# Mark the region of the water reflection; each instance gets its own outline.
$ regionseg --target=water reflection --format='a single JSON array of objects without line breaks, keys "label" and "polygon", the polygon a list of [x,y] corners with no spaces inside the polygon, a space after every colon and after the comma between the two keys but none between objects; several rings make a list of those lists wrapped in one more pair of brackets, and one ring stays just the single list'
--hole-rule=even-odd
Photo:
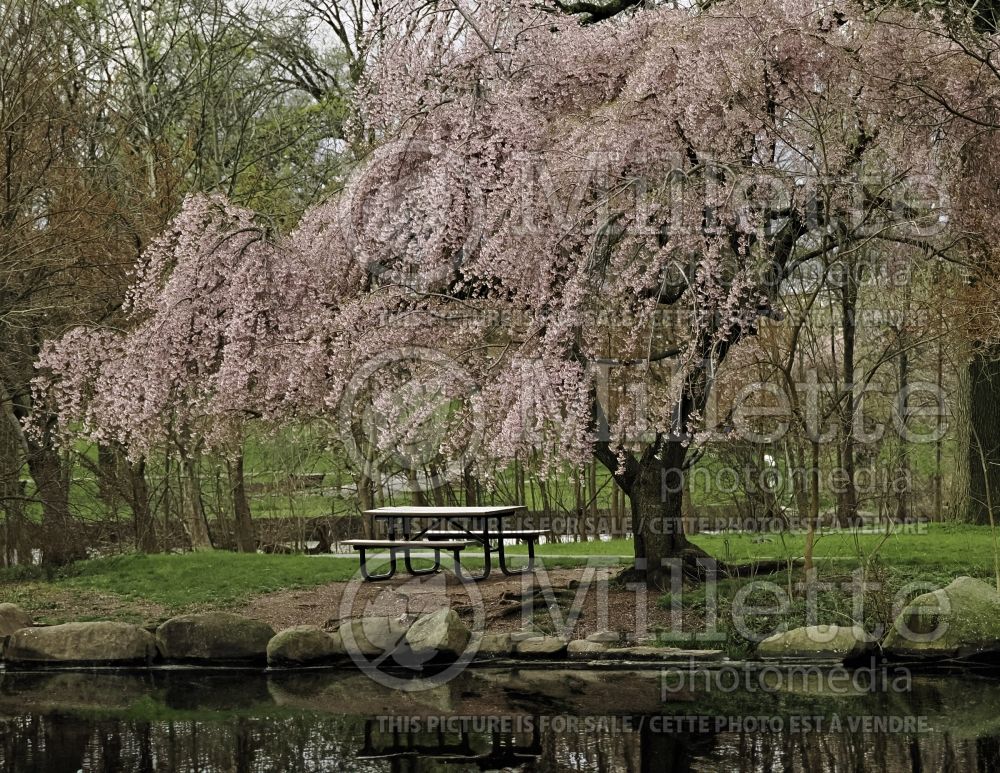
[{"label": "water reflection", "polygon": [[523,769],[535,771],[537,761],[543,754],[540,725],[535,723],[530,731],[518,733],[497,731],[477,733],[463,728],[450,732],[440,729],[432,733],[416,731],[402,732],[394,728],[387,732],[382,729],[392,721],[367,719],[364,726],[364,747],[355,755],[358,760],[386,760],[392,762],[392,770],[418,771],[426,769],[432,761],[447,766],[466,766],[483,771]]},{"label": "water reflection", "polygon": [[[952,677],[916,680],[908,695],[860,695],[847,698],[787,694],[740,696],[671,695],[672,703],[663,703],[656,673],[556,671],[474,671],[444,687],[406,696],[381,688],[359,675],[317,671],[273,676],[177,671],[152,674],[89,673],[0,674],[0,770],[14,773],[128,771],[176,773],[366,771],[633,771],[904,771],[1000,771],[1000,694],[994,681]],[[908,729],[903,718],[921,719]],[[886,717],[900,718],[893,727]]]}]

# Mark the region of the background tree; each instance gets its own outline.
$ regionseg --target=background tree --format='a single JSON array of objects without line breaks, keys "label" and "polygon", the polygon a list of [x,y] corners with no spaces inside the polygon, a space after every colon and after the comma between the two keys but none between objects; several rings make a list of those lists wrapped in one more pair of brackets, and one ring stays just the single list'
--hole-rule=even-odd
[{"label": "background tree", "polygon": [[[78,465],[96,475],[109,513],[123,501],[134,514],[136,542],[145,550],[156,549],[155,502],[170,502],[164,462],[171,455],[187,459],[176,447],[126,461],[123,442],[102,443],[96,454],[55,442],[55,419],[34,401],[30,384],[41,343],[81,323],[111,329],[120,326],[129,273],[148,243],[176,213],[187,190],[219,189],[235,200],[252,204],[273,229],[296,221],[303,208],[337,184],[343,154],[333,142],[344,117],[344,95],[332,92],[319,98],[283,78],[275,60],[259,52],[275,38],[256,31],[225,3],[165,0],[146,4],[0,3],[4,24],[0,90],[0,125],[3,131],[4,195],[0,216],[0,347],[0,408],[12,442],[2,444],[3,506],[8,528],[24,537],[23,510],[42,510],[44,534],[34,541],[46,561],[61,563],[81,556],[82,546],[69,505]],[[254,549],[237,448],[230,486],[240,546]],[[197,507],[197,484],[186,498]],[[204,545],[208,530],[200,530],[194,540]],[[160,482],[152,486],[148,476],[155,468]]]}]

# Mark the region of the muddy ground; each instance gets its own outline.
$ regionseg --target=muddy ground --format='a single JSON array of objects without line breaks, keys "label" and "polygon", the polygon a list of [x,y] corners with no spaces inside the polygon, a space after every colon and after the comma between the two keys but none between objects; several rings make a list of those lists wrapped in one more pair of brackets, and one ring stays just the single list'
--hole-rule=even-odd
[{"label": "muddy ground", "polygon": [[660,594],[611,582],[612,570],[557,569],[518,577],[497,575],[478,583],[462,583],[449,573],[419,577],[405,576],[385,582],[339,582],[305,590],[283,591],[256,598],[237,612],[266,621],[277,630],[295,625],[312,624],[333,630],[344,620],[365,616],[387,616],[413,619],[421,613],[451,606],[471,625],[489,632],[504,633],[528,628],[580,638],[592,633],[609,629],[625,633],[627,640],[641,640],[649,637],[655,628],[669,629],[671,625],[670,611],[657,605]]}]

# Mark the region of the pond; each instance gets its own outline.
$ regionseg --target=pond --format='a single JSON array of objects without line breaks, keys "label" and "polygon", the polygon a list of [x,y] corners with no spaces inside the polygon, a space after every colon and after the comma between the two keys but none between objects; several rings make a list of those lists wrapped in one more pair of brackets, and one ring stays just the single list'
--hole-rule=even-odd
[{"label": "pond", "polygon": [[539,668],[470,668],[446,684],[406,692],[384,686],[357,672],[321,670],[275,673],[167,669],[151,672],[60,672],[0,673],[0,770],[7,772],[162,771],[167,773],[361,771],[666,771],[875,770],[980,771],[1000,768],[1000,682],[968,674],[917,677],[888,686],[882,678],[844,691],[822,686],[823,678],[761,689],[761,682],[744,683],[735,691],[711,680],[678,688],[676,678],[658,671]]}]

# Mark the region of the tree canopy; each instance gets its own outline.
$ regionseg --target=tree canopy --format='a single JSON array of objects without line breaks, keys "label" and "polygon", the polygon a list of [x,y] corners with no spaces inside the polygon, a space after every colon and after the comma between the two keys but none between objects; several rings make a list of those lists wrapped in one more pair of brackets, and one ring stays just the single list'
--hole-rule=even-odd
[{"label": "tree canopy", "polygon": [[[139,455],[173,431],[224,448],[249,420],[275,424],[306,416],[333,416],[357,398],[356,373],[391,381],[373,362],[390,361],[467,410],[449,416],[450,439],[432,453],[466,466],[475,455],[505,461],[538,449],[552,466],[597,454],[632,500],[638,568],[658,578],[662,559],[691,553],[679,527],[680,497],[663,486],[664,476],[682,472],[689,449],[706,431],[727,432],[727,418],[706,415],[709,394],[728,357],[755,334],[763,317],[778,317],[776,298],[805,268],[875,245],[886,263],[946,259],[992,225],[965,205],[976,198],[978,123],[991,110],[997,82],[984,85],[984,63],[966,55],[935,18],[898,10],[870,11],[859,5],[733,0],[699,10],[658,8],[581,19],[526,2],[430,3],[409,0],[381,8],[354,101],[359,146],[368,148],[342,192],[308,211],[290,235],[280,235],[219,195],[189,197],[170,227],[143,253],[124,331],[77,329],[45,350],[40,382],[68,427],[120,442]],[[405,445],[408,425],[424,421],[417,402],[405,410],[382,406],[398,429],[375,442]],[[356,423],[340,420],[340,429],[356,443]]]}]

